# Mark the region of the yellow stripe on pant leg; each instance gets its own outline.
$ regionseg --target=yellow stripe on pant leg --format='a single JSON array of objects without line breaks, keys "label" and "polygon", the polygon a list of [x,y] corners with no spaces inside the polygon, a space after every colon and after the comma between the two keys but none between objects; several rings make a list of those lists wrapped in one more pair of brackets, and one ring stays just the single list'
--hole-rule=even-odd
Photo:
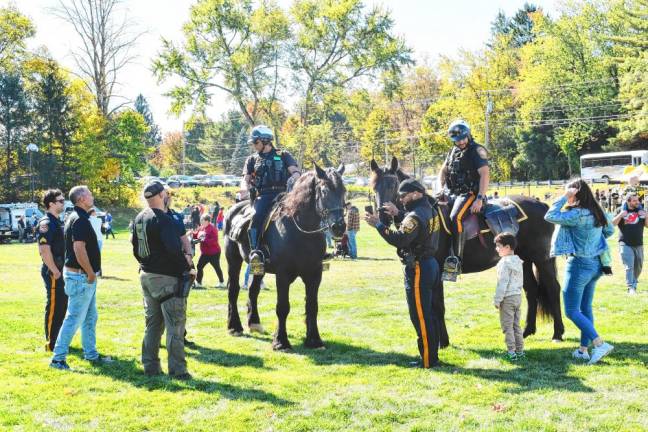
[{"label": "yellow stripe on pant leg", "polygon": [[421,301],[420,288],[420,263],[416,261],[415,266],[415,277],[414,282],[415,298],[417,313],[418,314],[420,331],[423,344],[423,365],[426,369],[430,367],[429,360],[429,349],[427,335],[427,330],[423,313]]},{"label": "yellow stripe on pant leg", "polygon": [[50,297],[50,307],[48,319],[47,332],[47,350],[50,350],[49,342],[51,341],[51,332],[54,314],[56,302],[56,280],[53,276],[50,276],[51,280]]},{"label": "yellow stripe on pant leg", "polygon": [[456,219],[457,223],[457,230],[459,233],[463,232],[463,228],[462,223],[463,216],[467,209],[468,209],[475,199],[475,195],[471,194],[470,195],[468,199],[458,214]]}]

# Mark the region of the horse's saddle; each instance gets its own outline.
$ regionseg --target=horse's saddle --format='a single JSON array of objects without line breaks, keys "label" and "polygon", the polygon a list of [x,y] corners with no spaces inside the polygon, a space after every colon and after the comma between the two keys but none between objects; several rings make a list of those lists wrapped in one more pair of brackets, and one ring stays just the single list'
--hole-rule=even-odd
[{"label": "horse's saddle", "polygon": [[[495,236],[502,232],[509,232],[516,235],[519,230],[519,223],[527,219],[527,216],[520,206],[512,200],[504,198],[489,201],[483,210],[479,215],[471,213],[464,217],[463,222],[463,227],[467,241],[483,234],[490,232]],[[450,215],[451,208],[447,205],[440,205],[441,220],[444,228],[449,235],[451,235],[450,224],[451,224]]]},{"label": "horse's saddle", "polygon": [[[239,242],[246,239],[247,232],[254,214],[254,208],[250,205],[249,200],[245,200],[232,207],[229,211],[233,215],[230,220],[230,222],[225,224],[224,229],[224,235],[226,235],[235,241]],[[266,231],[276,212],[280,208],[277,204],[280,199],[281,195],[280,195],[264,220],[263,228],[263,232]],[[229,218],[225,218],[226,222]]]}]

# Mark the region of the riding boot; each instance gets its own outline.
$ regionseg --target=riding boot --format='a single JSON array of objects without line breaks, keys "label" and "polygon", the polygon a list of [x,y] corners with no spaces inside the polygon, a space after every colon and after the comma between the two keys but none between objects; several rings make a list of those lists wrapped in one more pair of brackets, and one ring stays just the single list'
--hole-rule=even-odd
[{"label": "riding boot", "polygon": [[461,273],[461,265],[463,257],[463,252],[465,241],[465,232],[460,232],[453,239],[454,246],[450,255],[446,259],[444,265],[444,270],[441,278],[445,281],[450,281],[455,282],[457,278]]},{"label": "riding boot", "polygon": [[262,251],[258,249],[258,238],[257,229],[251,227],[248,231],[248,236],[250,247],[250,253],[249,257],[250,269],[251,274],[258,276],[265,274],[264,265],[264,257]]}]

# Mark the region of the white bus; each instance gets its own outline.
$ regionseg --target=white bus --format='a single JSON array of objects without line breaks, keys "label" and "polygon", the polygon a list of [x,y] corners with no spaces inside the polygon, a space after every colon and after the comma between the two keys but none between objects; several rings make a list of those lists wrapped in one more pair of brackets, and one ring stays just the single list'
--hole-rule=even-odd
[{"label": "white bus", "polygon": [[629,167],[637,167],[641,165],[648,165],[648,150],[637,150],[635,151],[629,151],[591,154],[585,154],[580,157],[581,169],[581,177],[585,180],[610,180],[619,181],[623,180],[624,170]]}]

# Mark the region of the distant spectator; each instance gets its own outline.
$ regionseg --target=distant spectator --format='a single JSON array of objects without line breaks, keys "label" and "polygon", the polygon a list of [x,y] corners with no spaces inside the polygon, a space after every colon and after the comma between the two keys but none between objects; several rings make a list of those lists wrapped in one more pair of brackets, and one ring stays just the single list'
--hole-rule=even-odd
[{"label": "distant spectator", "polygon": [[641,206],[637,194],[632,193],[627,196],[624,206],[628,210],[621,209],[611,223],[619,227],[619,245],[621,258],[624,265],[627,289],[629,294],[636,294],[638,279],[641,273],[643,264],[643,239],[644,229],[648,224],[648,218],[646,218],[646,212]]},{"label": "distant spectator", "polygon": [[499,199],[499,195],[498,191],[495,191],[493,194],[493,199]]},{"label": "distant spectator", "polygon": [[221,207],[218,201],[215,201],[213,206],[212,213],[212,221],[213,221],[217,222],[218,216],[220,212],[221,208]]},{"label": "distant spectator", "polygon": [[192,208],[191,215],[191,219],[192,229],[197,229],[200,225],[200,216],[201,218],[200,208],[196,205]]},{"label": "distant spectator", "polygon": [[223,230],[224,214],[224,209],[222,208],[220,208],[217,215],[216,220],[216,225],[218,230],[221,231]]},{"label": "distant spectator", "polygon": [[197,274],[195,284],[198,288],[202,287],[203,272],[204,268],[207,264],[211,264],[217,274],[219,281],[218,287],[224,287],[224,280],[222,271],[220,265],[220,259],[221,251],[218,239],[218,230],[211,222],[211,218],[208,214],[201,217],[201,224],[200,229],[194,232],[193,238],[200,242],[201,255],[197,265]]},{"label": "distant spectator", "polygon": [[105,237],[107,240],[110,234],[114,240],[115,239],[115,235],[112,228],[113,223],[113,219],[112,215],[108,212],[105,217]]},{"label": "distant spectator", "polygon": [[102,223],[101,218],[97,217],[96,208],[91,208],[88,212],[89,220],[96,235],[99,248],[100,252],[102,249],[103,242],[102,227]]},{"label": "distant spectator", "polygon": [[352,259],[357,259],[357,250],[356,235],[360,228],[360,219],[358,207],[353,206],[350,202],[346,203],[347,213],[347,230],[348,240],[349,254]]},{"label": "distant spectator", "polygon": [[26,227],[25,217],[21,215],[17,223],[18,227],[18,238],[20,243],[23,243],[25,239],[27,226]]}]

